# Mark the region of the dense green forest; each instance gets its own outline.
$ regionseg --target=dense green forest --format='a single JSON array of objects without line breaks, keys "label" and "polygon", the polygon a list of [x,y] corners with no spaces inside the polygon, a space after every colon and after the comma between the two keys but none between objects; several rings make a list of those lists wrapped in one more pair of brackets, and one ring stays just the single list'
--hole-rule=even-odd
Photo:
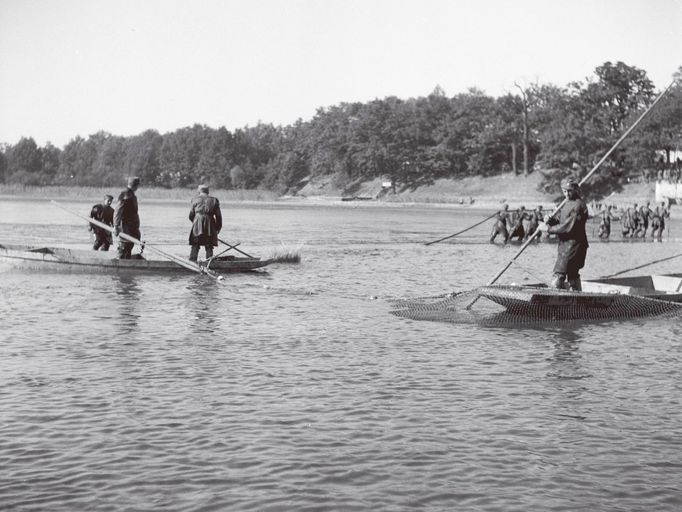
[{"label": "dense green forest", "polygon": [[[406,99],[389,97],[365,103],[346,103],[319,109],[310,121],[299,121],[289,126],[258,125],[233,131],[197,125],[162,134],[150,129],[136,136],[124,137],[101,132],[83,138],[77,135],[61,149],[49,144],[40,148],[30,136],[0,148],[0,184],[121,186],[124,176],[139,175],[145,186],[186,187],[202,182],[223,189],[268,189],[280,194],[293,193],[307,180],[323,176],[331,177],[338,187],[378,177],[391,177],[400,189],[414,188],[441,178],[456,178],[475,175],[488,176],[511,171],[521,174],[542,171],[545,176],[542,186],[551,187],[570,171],[580,178],[602,157],[658,94],[645,71],[619,62],[607,62],[595,69],[594,76],[561,87],[549,84],[517,86],[515,92],[496,98],[474,88],[449,98],[438,86],[429,96]],[[589,195],[594,197],[626,179],[634,173],[670,164],[670,151],[679,148],[682,137],[682,86],[678,82],[630,137],[618,147],[589,185]]]}]

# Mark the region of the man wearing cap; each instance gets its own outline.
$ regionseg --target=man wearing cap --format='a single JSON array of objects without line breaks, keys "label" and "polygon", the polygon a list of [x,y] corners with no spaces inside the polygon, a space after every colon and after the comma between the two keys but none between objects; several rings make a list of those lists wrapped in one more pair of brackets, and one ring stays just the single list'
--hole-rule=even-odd
[{"label": "man wearing cap", "polygon": [[567,288],[574,291],[581,291],[580,270],[584,266],[588,245],[585,226],[588,219],[588,212],[587,205],[580,196],[579,185],[574,179],[568,178],[562,182],[562,191],[566,198],[566,202],[555,217],[550,217],[546,222],[542,222],[539,227],[542,231],[559,236],[558,253],[553,272],[552,287],[560,289]]},{"label": "man wearing cap", "polygon": [[[116,237],[121,232],[137,239],[141,238],[140,229],[140,222],[138,212],[138,204],[135,192],[139,188],[140,180],[138,177],[129,177],[127,183],[127,188],[120,193],[114,216],[114,228]],[[119,239],[118,253],[120,259],[130,259],[134,243],[123,239]]]},{"label": "man wearing cap", "polygon": [[199,185],[198,189],[199,195],[193,198],[191,202],[191,209],[189,215],[189,220],[192,221],[192,226],[189,236],[189,243],[191,247],[189,259],[192,261],[197,261],[200,246],[204,246],[207,260],[213,256],[213,247],[218,246],[218,235],[222,227],[222,217],[218,199],[209,195],[209,187],[206,185]]},{"label": "man wearing cap", "polygon": [[[114,209],[111,206],[113,200],[113,196],[106,194],[102,202],[93,206],[91,210],[90,217],[109,226],[113,226]],[[90,223],[89,228],[95,239],[93,246],[93,250],[97,250],[108,251],[112,242],[111,232],[100,227]]]}]

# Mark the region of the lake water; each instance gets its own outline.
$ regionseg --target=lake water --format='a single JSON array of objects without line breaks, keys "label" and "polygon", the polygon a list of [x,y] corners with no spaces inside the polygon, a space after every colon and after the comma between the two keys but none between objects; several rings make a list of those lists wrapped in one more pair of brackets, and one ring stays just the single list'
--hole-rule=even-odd
[{"label": "lake water", "polygon": [[[682,408],[682,326],[678,318],[653,318],[601,323],[509,328],[409,320],[391,315],[391,299],[436,295],[486,284],[519,248],[487,245],[491,221],[449,242],[426,246],[422,244],[468,227],[489,215],[489,211],[416,206],[382,207],[367,204],[293,205],[284,204],[222,204],[226,225],[220,237],[259,257],[283,247],[301,252],[301,264],[273,264],[265,272],[231,275],[221,282],[187,272],[171,275],[35,272],[3,269],[0,277],[0,509],[18,511],[412,510],[541,511],[590,510],[681,510]],[[43,201],[0,199],[0,242],[88,247],[86,223]],[[668,240],[661,243],[592,243],[583,277],[597,277],[680,253],[682,230],[674,215]],[[188,202],[148,202],[139,191],[143,239],[187,257]],[[498,282],[547,281],[557,252],[555,244],[531,245]],[[682,261],[673,259],[635,273],[680,272]],[[87,215],[94,201],[62,203]]]}]

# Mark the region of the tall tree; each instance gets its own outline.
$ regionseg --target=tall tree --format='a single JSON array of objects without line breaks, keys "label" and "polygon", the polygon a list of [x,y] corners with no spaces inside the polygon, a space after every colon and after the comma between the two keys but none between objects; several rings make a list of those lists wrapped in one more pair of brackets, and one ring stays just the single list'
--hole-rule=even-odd
[{"label": "tall tree", "polygon": [[6,154],[7,158],[7,171],[12,182],[27,185],[37,185],[41,184],[42,159],[40,150],[32,137],[24,137],[15,145],[9,147]]}]

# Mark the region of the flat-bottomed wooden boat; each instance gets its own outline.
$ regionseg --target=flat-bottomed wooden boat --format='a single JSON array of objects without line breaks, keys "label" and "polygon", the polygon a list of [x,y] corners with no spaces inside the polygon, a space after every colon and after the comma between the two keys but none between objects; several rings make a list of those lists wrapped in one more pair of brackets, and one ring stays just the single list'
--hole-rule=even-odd
[{"label": "flat-bottomed wooden boat", "polygon": [[[146,272],[187,272],[186,268],[169,259],[144,259],[140,258],[123,260],[116,258],[116,251],[100,251],[54,247],[0,244],[0,264],[7,265],[16,268],[39,270],[43,269],[64,270]],[[273,261],[266,259],[230,256],[220,256],[212,260],[208,266],[210,270],[220,273],[252,271],[266,266]]]},{"label": "flat-bottomed wooden boat", "polygon": [[557,290],[538,285],[519,286],[511,285],[492,285],[480,287],[477,291],[480,296],[488,299],[504,307],[509,314],[539,319],[564,320],[585,320],[650,316],[678,311],[682,311],[682,274],[669,274],[603,279],[583,280],[583,291]]}]

